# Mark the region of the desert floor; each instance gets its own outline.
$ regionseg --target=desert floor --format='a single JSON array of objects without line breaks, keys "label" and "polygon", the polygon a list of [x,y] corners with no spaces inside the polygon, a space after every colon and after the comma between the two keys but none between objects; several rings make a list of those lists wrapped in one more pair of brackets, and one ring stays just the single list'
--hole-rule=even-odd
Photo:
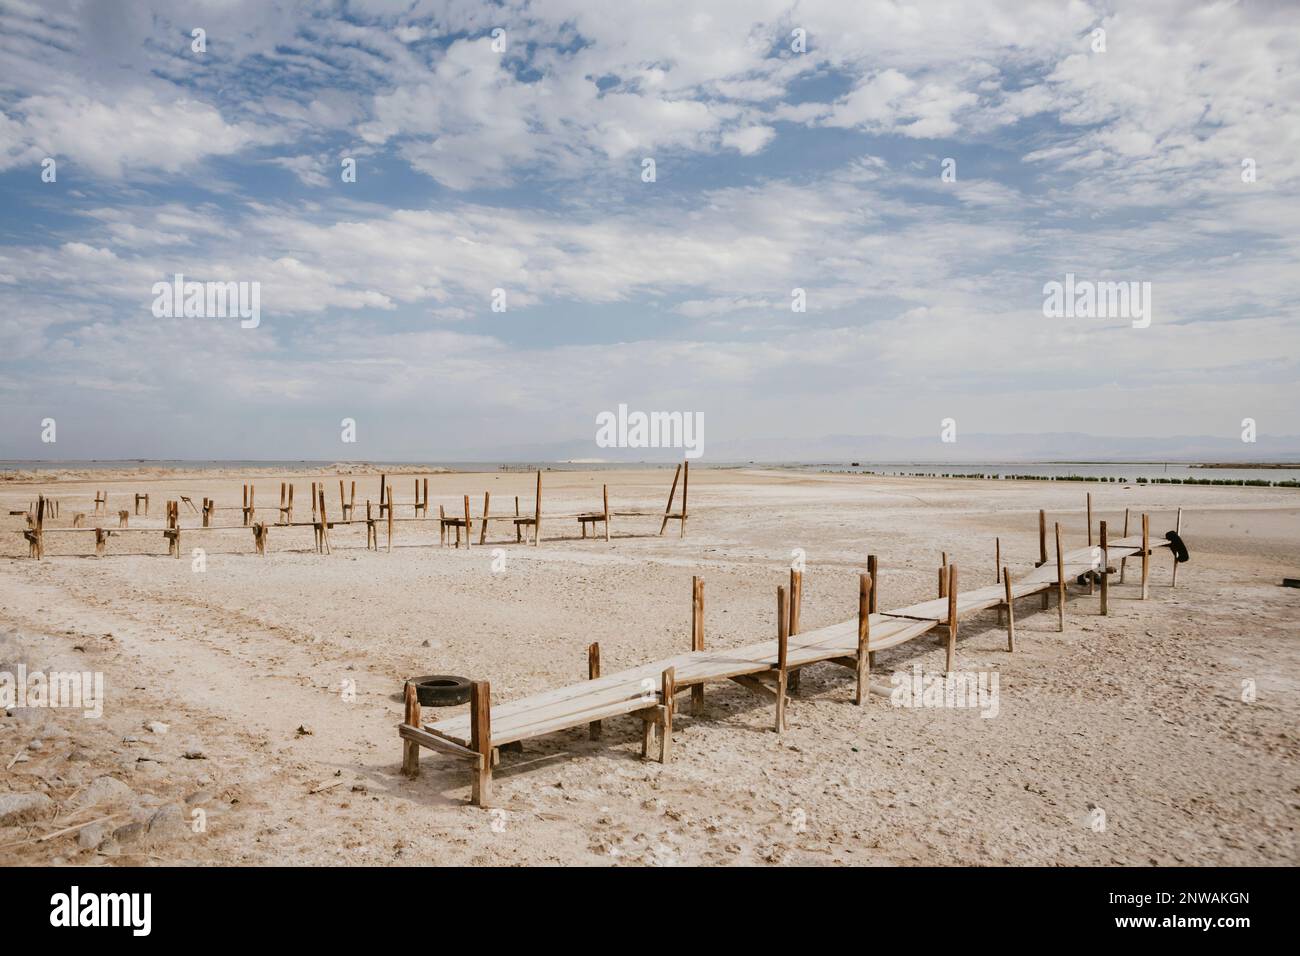
[{"label": "desert floor", "polygon": [[[0,798],[40,792],[51,802],[0,833],[4,862],[100,864],[1257,864],[1296,865],[1300,795],[1300,591],[1279,584],[1300,574],[1300,491],[1271,489],[888,478],[695,468],[686,538],[651,516],[616,519],[611,542],[578,538],[574,519],[544,520],[542,546],[517,545],[508,524],[494,524],[487,547],[439,548],[436,523],[399,522],[392,551],[367,552],[362,524],[334,529],[332,555],[314,553],[311,528],[271,529],[267,557],[253,555],[251,531],[184,532],[181,559],[167,557],[162,533],[111,537],[108,557],[93,558],[93,532],[49,534],[45,561],[29,560],[18,511],[42,491],[61,499],[60,528],[107,489],[112,527],[136,490],[151,494],[151,515],[130,526],[160,528],[167,497],[217,498],[220,524],[238,524],[242,476],[213,472],[0,484],[0,669],[102,671],[107,689],[102,719],[63,709],[15,709],[0,718]],[[489,680],[497,703],[585,678],[587,645],[599,640],[605,673],[688,649],[692,574],[705,578],[707,644],[732,647],[775,635],[775,595],[798,548],[806,554],[803,630],[852,617],[867,553],[879,554],[882,611],[934,596],[942,550],[958,565],[963,589],[994,582],[994,536],[1014,574],[1037,559],[1037,508],[1061,523],[1066,549],[1085,544],[1084,492],[1117,534],[1126,508],[1152,513],[1152,535],[1163,536],[1180,505],[1191,557],[1171,589],[1168,553],[1153,560],[1151,599],[1141,602],[1135,561],[1104,619],[1086,589],[1071,587],[1064,634],[1034,596],[1019,603],[1014,655],[993,610],[962,622],[957,667],[999,674],[999,712],[894,707],[880,696],[853,707],[849,672],[826,663],[805,671],[785,735],[774,734],[771,705],[734,684],[709,686],[703,716],[681,699],[670,764],[640,760],[639,721],[607,720],[601,742],[579,728],[528,742],[496,769],[496,812],[468,807],[468,774],[459,761],[423,750],[420,778],[400,776],[400,692],[406,676],[444,672]],[[616,510],[663,511],[671,470],[547,473],[546,512],[596,510],[606,481]],[[435,474],[432,510],[492,491],[494,511],[532,503],[532,475]],[[944,667],[938,632],[878,656],[876,674]],[[256,476],[259,516],[274,521],[280,476]],[[378,476],[359,475],[358,499],[377,498]],[[303,517],[311,475],[297,475],[297,517]],[[400,502],[411,501],[411,477],[394,478]],[[337,512],[337,475],[328,475],[329,507]],[[196,571],[191,549],[204,548],[207,570]]]}]

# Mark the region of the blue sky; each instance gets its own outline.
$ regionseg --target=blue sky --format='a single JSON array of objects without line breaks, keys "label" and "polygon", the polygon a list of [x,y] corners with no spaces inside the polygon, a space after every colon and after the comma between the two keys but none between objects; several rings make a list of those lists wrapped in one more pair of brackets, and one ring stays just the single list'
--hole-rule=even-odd
[{"label": "blue sky", "polygon": [[[1299,273],[1297,266],[1300,16],[1291,4],[900,2],[581,2],[79,3],[0,3],[0,457],[472,458],[561,445],[596,458],[594,416],[617,407],[704,413],[713,446],[743,456],[747,443],[830,435],[891,435],[938,440],[942,418],[956,418],[960,434],[1050,433],[1237,439],[1243,417],[1255,418],[1262,439],[1296,435]],[[1070,272],[1088,280],[1151,282],[1152,324],[1136,329],[1126,317],[1045,318],[1043,285]],[[152,286],[179,271],[192,279],[260,283],[262,321],[154,317]],[[341,418],[356,418],[358,443],[340,444]],[[44,418],[59,423],[55,447],[40,442]],[[792,289],[806,290],[807,312],[791,312]],[[357,182],[341,180],[343,159],[356,160]],[[507,290],[507,311],[491,311],[496,288]],[[956,181],[941,180],[943,159],[956,160]],[[57,181],[41,181],[46,158],[56,161]],[[656,181],[642,181],[643,159],[655,160]]]}]

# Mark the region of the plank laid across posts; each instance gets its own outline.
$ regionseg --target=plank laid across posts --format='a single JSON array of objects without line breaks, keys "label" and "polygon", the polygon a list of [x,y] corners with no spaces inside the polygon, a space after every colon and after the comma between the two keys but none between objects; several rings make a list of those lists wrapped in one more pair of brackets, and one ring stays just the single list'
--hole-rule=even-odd
[{"label": "plank laid across posts", "polygon": [[869,692],[870,664],[869,636],[870,626],[870,605],[873,586],[873,579],[870,574],[860,574],[859,579],[858,620],[856,667],[856,688],[854,702],[856,706],[862,706]]},{"label": "plank laid across posts", "polygon": [[946,653],[946,672],[952,674],[955,656],[958,627],[958,580],[956,563],[948,566],[947,594],[948,602],[948,633]]},{"label": "plank laid across posts", "polygon": [[1007,622],[1008,652],[1014,652],[1014,612],[1013,603],[1012,580],[1008,570],[1004,567],[1001,572],[1005,589],[1005,595]]},{"label": "plank laid across posts", "polygon": [[785,587],[777,587],[778,646],[776,668],[777,672],[775,730],[779,735],[786,728],[786,703],[788,680],[787,662],[788,658],[788,630],[789,626],[787,593]]},{"label": "plank laid across posts", "polygon": [[483,508],[482,521],[480,532],[480,545],[486,544],[486,537],[488,526],[490,499],[490,491],[485,491]]},{"label": "plank laid across posts", "polygon": [[[1172,569],[1172,573],[1171,588],[1176,586],[1178,566],[1179,564],[1176,553],[1171,548],[1171,552],[1174,556],[1174,561]],[[1177,509],[1175,530],[1175,534],[1181,535],[1181,521],[1182,509],[1181,507]]]},{"label": "plank laid across posts", "polygon": [[[803,573],[792,568],[790,572],[789,599],[789,623],[788,634],[791,638],[800,632],[800,625],[802,594],[802,581]],[[791,697],[799,694],[800,680],[800,669],[795,669],[790,673],[787,688]]]},{"label": "plank laid across posts", "polygon": [[[405,708],[404,723],[418,729],[421,725],[421,709],[415,684],[408,680],[405,685]],[[403,739],[403,758],[402,771],[405,776],[412,778],[419,775],[419,743],[409,739]]]},{"label": "plank laid across posts", "polygon": [[[704,635],[704,582],[700,576],[692,576],[691,651],[701,651],[705,650]],[[704,685],[700,683],[691,687],[692,714],[699,715],[704,709]]]},{"label": "plank laid across posts", "polygon": [[1056,555],[1057,562],[1058,610],[1058,632],[1064,632],[1064,613],[1066,598],[1066,583],[1065,579],[1063,555],[1061,543],[1059,522],[1055,522]]},{"label": "plank laid across posts", "polygon": [[[600,647],[598,642],[593,642],[588,649],[588,662],[589,680],[599,680],[601,667],[600,660]],[[589,739],[595,740],[601,738],[601,721],[597,720],[589,722]]]},{"label": "plank laid across posts", "polygon": [[1149,516],[1145,511],[1142,515],[1142,553],[1141,576],[1141,600],[1147,600],[1149,596],[1149,572],[1150,558],[1149,529]]},{"label": "plank laid across posts", "polygon": [[1101,576],[1100,587],[1099,609],[1102,616],[1108,616],[1108,581],[1109,575],[1108,560],[1108,535],[1107,522],[1103,519],[1100,523],[1099,535],[1101,562],[1099,572]]},{"label": "plank laid across posts", "polygon": [[472,681],[471,686],[470,709],[471,733],[470,747],[478,756],[478,766],[472,769],[471,801],[473,805],[482,807],[490,805],[491,797],[492,755],[490,709],[490,683],[486,681]]}]

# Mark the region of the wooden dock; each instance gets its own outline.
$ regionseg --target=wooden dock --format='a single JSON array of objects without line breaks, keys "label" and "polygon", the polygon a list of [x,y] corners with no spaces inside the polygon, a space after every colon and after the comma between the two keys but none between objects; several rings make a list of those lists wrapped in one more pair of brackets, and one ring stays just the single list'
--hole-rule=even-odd
[{"label": "wooden dock", "polygon": [[[492,770],[502,746],[586,724],[598,738],[603,720],[627,714],[643,720],[642,757],[649,757],[654,737],[659,737],[658,760],[668,761],[677,693],[692,687],[692,707],[702,705],[704,684],[730,680],[776,703],[775,732],[786,729],[786,691],[802,667],[829,661],[857,672],[856,702],[861,706],[870,692],[888,696],[891,688],[870,685],[870,666],[875,653],[901,645],[942,626],[947,638],[947,671],[953,671],[958,622],[966,616],[995,608],[1005,617],[1009,650],[1014,650],[1014,601],[1041,593],[1045,608],[1051,591],[1058,594],[1058,629],[1063,629],[1067,585],[1073,579],[1101,580],[1102,613],[1107,613],[1106,597],[1114,563],[1133,557],[1142,559],[1142,598],[1146,599],[1150,557],[1157,550],[1170,548],[1170,541],[1146,535],[1147,516],[1143,515],[1144,534],[1107,542],[1105,522],[1101,529],[1101,544],[1062,552],[1057,524],[1055,559],[1013,578],[1008,568],[999,568],[1000,583],[960,593],[955,564],[940,568],[940,598],[885,612],[876,612],[872,576],[861,574],[858,617],[802,633],[797,632],[802,574],[792,571],[790,589],[778,588],[777,638],[727,650],[703,648],[703,582],[696,578],[692,587],[692,651],[601,676],[599,645],[589,647],[589,680],[492,707],[488,682],[474,681],[469,713],[429,723],[423,722],[414,685],[407,684],[405,718],[398,728],[404,747],[403,771],[410,777],[418,774],[420,746],[469,760],[471,772],[471,803],[488,805]],[[1046,557],[1046,524],[1040,515],[1040,553]],[[877,564],[873,555],[867,565],[874,571]]]}]

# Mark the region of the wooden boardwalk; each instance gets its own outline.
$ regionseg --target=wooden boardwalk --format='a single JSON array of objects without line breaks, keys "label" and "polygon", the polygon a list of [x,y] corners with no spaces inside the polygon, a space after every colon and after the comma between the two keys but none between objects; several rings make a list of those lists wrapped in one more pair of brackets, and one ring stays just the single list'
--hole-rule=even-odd
[{"label": "wooden boardwalk", "polygon": [[[798,634],[798,595],[802,579],[792,573],[791,595],[778,588],[778,638],[731,649],[703,649],[703,589],[697,578],[693,616],[693,651],[601,676],[598,645],[589,648],[589,680],[492,707],[488,682],[474,682],[469,713],[424,724],[414,686],[407,684],[405,718],[398,731],[404,742],[403,770],[409,776],[417,775],[420,746],[470,760],[473,804],[487,804],[492,767],[502,746],[570,728],[589,724],[593,738],[601,734],[600,720],[634,714],[643,720],[642,755],[648,757],[654,737],[659,737],[659,760],[668,761],[677,692],[691,687],[694,708],[702,704],[705,683],[730,680],[777,703],[776,731],[784,730],[786,692],[802,667],[828,661],[855,670],[858,676],[857,702],[861,704],[869,691],[888,695],[888,689],[869,684],[871,656],[944,626],[948,641],[947,669],[952,672],[958,620],[995,607],[1005,614],[1010,649],[1014,649],[1014,600],[1042,593],[1045,608],[1052,589],[1058,592],[1058,626],[1063,630],[1066,584],[1085,574],[1100,582],[1104,614],[1109,577],[1117,563],[1129,558],[1142,559],[1142,597],[1146,598],[1149,561],[1153,551],[1170,548],[1169,540],[1138,535],[1062,553],[1057,526],[1057,561],[1039,565],[1013,580],[1003,568],[1003,582],[959,593],[955,566],[947,566],[940,582],[948,591],[940,598],[881,613],[872,609],[871,577],[862,575],[858,617]],[[1044,525],[1040,520],[1041,551],[1045,555]]]}]

